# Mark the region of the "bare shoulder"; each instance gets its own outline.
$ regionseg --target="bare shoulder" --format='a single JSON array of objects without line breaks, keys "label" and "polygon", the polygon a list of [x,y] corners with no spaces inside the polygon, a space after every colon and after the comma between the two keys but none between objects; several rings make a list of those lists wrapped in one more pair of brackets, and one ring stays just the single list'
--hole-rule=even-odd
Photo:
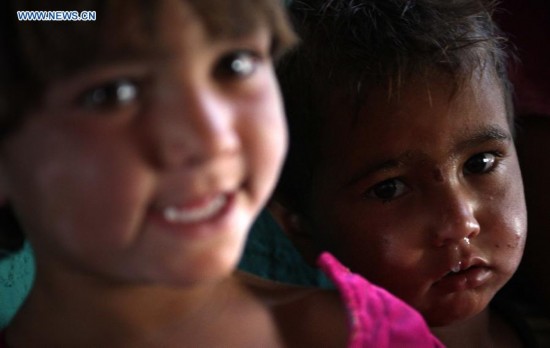
[{"label": "bare shoulder", "polygon": [[279,283],[267,280],[245,273],[239,272],[239,277],[243,284],[263,303],[268,307],[282,335],[286,345],[292,347],[314,346],[333,347],[345,347],[348,340],[349,332],[346,309],[337,291]]}]

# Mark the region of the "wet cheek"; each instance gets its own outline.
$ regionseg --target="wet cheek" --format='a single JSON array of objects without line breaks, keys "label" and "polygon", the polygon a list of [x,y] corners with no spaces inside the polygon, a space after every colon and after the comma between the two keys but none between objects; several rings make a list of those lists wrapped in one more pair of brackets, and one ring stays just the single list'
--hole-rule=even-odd
[{"label": "wet cheek", "polygon": [[507,263],[515,268],[519,262],[523,253],[527,233],[526,218],[526,210],[523,198],[523,194],[520,177],[511,175],[511,181],[501,186],[508,188],[500,195],[496,195],[495,199],[490,200],[489,205],[494,212],[493,217],[488,220],[488,227],[495,231],[493,243],[495,250],[506,259]]},{"label": "wet cheek", "polygon": [[527,234],[526,217],[524,216],[517,216],[510,222],[512,227],[515,232],[513,236],[513,242],[506,246],[511,248],[518,247],[523,247],[526,239]]},{"label": "wet cheek", "polygon": [[501,227],[504,230],[508,229],[508,234],[502,236],[498,239],[494,241],[494,247],[492,251],[493,260],[500,270],[500,273],[508,278],[512,276],[517,269],[522,258],[525,244],[525,230],[522,226],[523,224],[519,221],[515,221],[511,220],[509,224]]},{"label": "wet cheek", "polygon": [[524,247],[527,231],[527,212],[525,202],[522,180],[519,168],[519,164],[516,164],[514,175],[509,175],[509,182],[507,186],[511,188],[507,193],[505,202],[509,203],[505,206],[507,215],[507,222],[513,232],[512,241],[506,245],[509,248],[521,248],[522,252]]},{"label": "wet cheek", "polygon": [[526,217],[525,210],[518,206],[514,206],[509,209],[504,209],[497,211],[500,218],[489,223],[495,225],[491,228],[500,231],[500,237],[495,243],[495,247],[500,248],[513,249],[520,248],[522,251],[525,241],[527,232],[526,229]]}]

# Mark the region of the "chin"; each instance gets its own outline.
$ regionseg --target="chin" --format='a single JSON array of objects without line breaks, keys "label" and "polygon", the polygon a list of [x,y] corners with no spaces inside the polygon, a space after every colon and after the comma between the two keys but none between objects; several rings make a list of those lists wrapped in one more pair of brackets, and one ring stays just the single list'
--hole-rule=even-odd
[{"label": "chin", "polygon": [[432,313],[422,313],[425,319],[429,326],[433,328],[444,327],[461,323],[466,321],[476,316],[484,310],[487,306],[473,308],[469,308],[462,306],[458,305],[453,308],[449,308],[448,306],[442,306]]},{"label": "chin", "polygon": [[142,279],[144,283],[155,286],[161,286],[178,288],[195,286],[220,281],[229,277],[232,275],[238,263],[240,254],[228,253],[214,253],[210,252],[191,259],[188,258],[184,260],[180,258],[169,263],[159,264],[157,267],[149,269]]}]

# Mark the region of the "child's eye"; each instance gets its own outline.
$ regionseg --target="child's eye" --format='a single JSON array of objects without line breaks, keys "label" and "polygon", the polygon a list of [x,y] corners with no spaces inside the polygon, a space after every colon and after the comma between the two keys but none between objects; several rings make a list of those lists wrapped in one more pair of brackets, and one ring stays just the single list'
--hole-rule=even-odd
[{"label": "child's eye", "polygon": [[104,108],[120,106],[127,104],[133,101],[138,97],[139,91],[138,85],[133,81],[126,79],[121,79],[119,80],[111,81],[92,88],[83,93],[80,99],[82,104],[86,107],[95,108]]},{"label": "child's eye", "polygon": [[226,55],[221,58],[216,67],[215,74],[222,77],[246,77],[252,75],[256,70],[258,65],[259,57],[252,52],[248,51],[236,51],[238,52],[233,52]]},{"label": "child's eye", "polygon": [[390,201],[406,193],[408,189],[406,185],[401,180],[397,179],[389,179],[377,184],[368,190],[366,194],[368,198],[373,198],[385,201]]},{"label": "child's eye", "polygon": [[470,174],[480,174],[484,173],[489,172],[495,167],[497,160],[497,155],[489,152],[480,153],[473,156],[468,159],[465,164],[464,169],[465,173]]}]

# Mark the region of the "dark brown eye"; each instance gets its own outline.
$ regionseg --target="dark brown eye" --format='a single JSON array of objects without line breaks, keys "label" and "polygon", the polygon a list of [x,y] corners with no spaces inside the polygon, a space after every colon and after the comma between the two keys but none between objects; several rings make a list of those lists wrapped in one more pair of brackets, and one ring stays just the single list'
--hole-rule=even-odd
[{"label": "dark brown eye", "polygon": [[218,76],[229,77],[239,77],[243,78],[252,75],[256,71],[258,64],[259,59],[257,55],[252,52],[248,51],[237,51],[228,54],[222,57],[219,62],[216,68],[216,73]]},{"label": "dark brown eye", "polygon": [[373,198],[385,201],[390,201],[402,195],[407,192],[407,187],[401,180],[397,179],[389,179],[377,184],[371,188],[366,193],[367,197]]},{"label": "dark brown eye", "polygon": [[136,83],[130,80],[122,79],[120,80],[110,81],[90,89],[82,94],[81,102],[85,107],[96,108],[115,107],[130,103],[138,97],[139,89]]},{"label": "dark brown eye", "polygon": [[488,172],[492,170],[496,163],[496,155],[487,152],[483,153],[477,154],[469,158],[466,162],[464,166],[464,171],[468,174],[479,174]]}]

